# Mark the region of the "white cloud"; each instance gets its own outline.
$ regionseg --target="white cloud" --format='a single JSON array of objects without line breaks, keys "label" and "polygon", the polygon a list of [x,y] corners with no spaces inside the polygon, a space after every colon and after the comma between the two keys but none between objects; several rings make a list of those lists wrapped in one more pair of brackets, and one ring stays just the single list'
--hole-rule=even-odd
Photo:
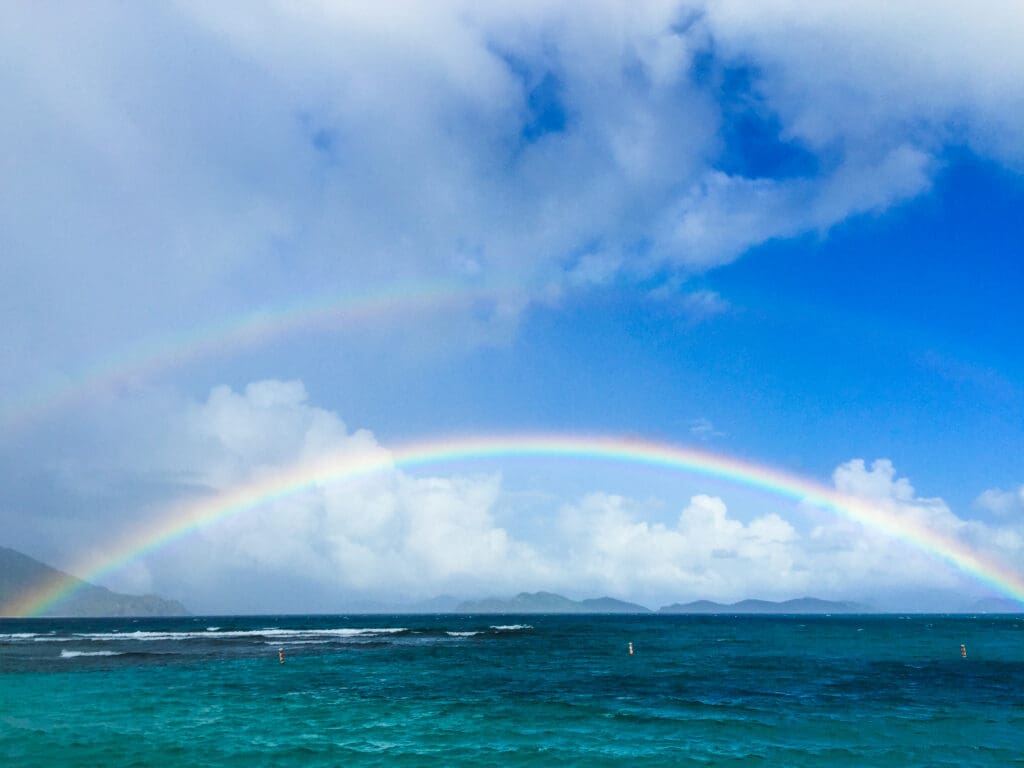
[{"label": "white cloud", "polygon": [[[202,401],[154,396],[144,391],[123,394],[121,406],[96,414],[100,421],[121,413],[88,455],[66,454],[62,471],[70,478],[92,478],[63,486],[64,503],[78,508],[72,519],[38,517],[41,535],[53,536],[57,527],[89,563],[122,534],[135,541],[176,506],[232,489],[325,455],[370,453],[382,462],[382,471],[313,485],[242,510],[108,576],[109,586],[125,590],[151,589],[183,600],[195,610],[337,610],[370,598],[390,601],[453,594],[471,597],[548,588],[578,597],[607,594],[655,606],[688,599],[788,598],[808,594],[837,599],[865,599],[888,607],[914,608],[910,593],[945,594],[946,605],[984,594],[980,585],[936,556],[850,519],[777,499],[731,508],[727,493],[694,495],[674,512],[669,498],[634,499],[615,493],[616,472],[603,472],[588,494],[559,488],[557,467],[515,486],[494,473],[409,471],[389,464],[390,450],[370,432],[350,429],[336,413],[310,403],[301,382],[256,381],[240,390],[216,386]],[[1019,514],[993,524],[957,516],[942,499],[922,497],[888,460],[852,460],[835,469],[835,488],[964,543],[992,562],[1019,563],[1024,555],[1024,522]],[[981,497],[999,506],[1007,494],[992,492]],[[75,559],[67,552],[59,564],[74,571]]]},{"label": "white cloud", "polygon": [[1014,4],[991,4],[981,11],[970,3],[946,3],[939,8],[927,2],[889,3],[879,0],[856,3],[822,3],[806,0],[748,3],[741,0],[709,0],[705,20],[715,40],[727,56],[757,68],[759,93],[780,117],[785,134],[814,148],[845,147],[852,155],[881,150],[909,140],[926,149],[964,140],[978,151],[1018,166],[1024,160],[1020,141],[1024,87],[1018,73],[1024,70],[1024,57],[1018,42],[1024,30],[1024,20]]},{"label": "white cloud", "polygon": [[[797,510],[780,505],[779,511],[757,515],[745,522],[731,516],[722,498],[700,495],[693,497],[674,526],[651,521],[652,508],[621,497],[597,492],[561,510],[565,545],[571,553],[566,576],[596,592],[607,591],[656,604],[672,600],[705,598],[729,600],[752,596],[779,600],[809,593],[835,599],[863,599],[884,607],[920,608],[914,600],[924,594],[944,605],[966,606],[984,590],[973,579],[913,544],[853,521],[821,512],[811,513],[811,527]],[[1007,563],[1019,562],[1024,550],[1024,532],[1019,525],[993,526],[956,516],[941,499],[918,497],[908,479],[898,477],[890,461],[881,458],[869,466],[857,459],[838,467],[834,476],[837,491],[873,502],[895,517],[905,517],[973,547],[984,560]]]},{"label": "white cloud", "polygon": [[[548,519],[514,519],[522,489],[507,490],[498,475],[413,475],[394,467],[372,474],[312,486],[227,517],[153,557],[107,577],[112,587],[127,589],[140,585],[182,598],[198,610],[328,610],[358,599],[412,599],[448,593],[476,596],[511,593],[524,589],[557,589],[580,596],[609,592],[622,596],[674,597],[678,592],[738,596],[765,567],[782,568],[793,531],[778,515],[762,516],[745,525],[728,517],[722,500],[698,495],[673,526],[655,522],[657,508],[598,491],[575,504],[560,502],[556,489],[542,488]],[[136,430],[114,423],[110,441],[120,444],[121,452],[90,455],[89,468],[69,466],[68,474],[100,476],[129,490],[151,476],[183,479],[182,487],[164,486],[158,500],[145,496],[130,512],[85,520],[76,539],[93,561],[105,542],[148,529],[175,508],[168,497],[176,494],[182,503],[248,484],[261,476],[327,454],[371,452],[387,463],[388,450],[366,431],[350,431],[336,414],[310,404],[301,382],[253,382],[240,391],[220,385],[201,401],[141,397],[141,402],[124,409]],[[141,461],[127,460],[143,445]],[[498,516],[513,521],[514,535]],[[778,581],[779,595],[790,583]]]},{"label": "white cloud", "polygon": [[[225,583],[226,573],[248,574],[253,578],[272,576],[305,583],[310,594],[296,601],[308,607],[354,595],[360,598],[384,596],[427,597],[445,592],[483,589],[509,590],[518,580],[537,584],[546,567],[527,542],[516,541],[494,520],[494,507],[501,491],[498,477],[414,477],[394,468],[368,475],[319,483],[244,511],[205,529],[188,545],[176,549],[173,560],[164,564],[164,579],[176,570],[198,600],[225,605],[238,598],[237,588]],[[188,404],[183,415],[186,433],[175,438],[181,464],[215,492],[246,485],[267,473],[313,460],[324,455],[377,454],[386,464],[387,450],[367,431],[350,432],[335,414],[310,405],[301,382],[265,381],[248,385],[242,393],[223,386],[214,389],[205,402]],[[166,508],[153,512],[157,517],[168,515]],[[205,561],[205,567],[193,568],[195,560]]]},{"label": "white cloud", "polygon": [[344,446],[356,450],[372,450],[376,443],[369,433],[362,431],[349,434],[344,423],[333,413],[308,405],[305,388],[300,381],[283,382],[270,380],[249,384],[241,394],[226,386],[214,387],[205,403],[189,405],[186,417],[184,439],[194,446],[191,455],[201,457],[201,461],[193,465],[194,471],[202,472],[204,481],[216,486],[226,485],[242,475],[267,466],[276,466],[317,456]]},{"label": "white cloud", "polygon": [[684,196],[673,205],[665,217],[664,259],[685,266],[707,268],[730,262],[753,245],[810,231],[824,233],[833,225],[852,215],[883,210],[929,189],[932,160],[927,153],[902,144],[876,160],[848,159],[831,172],[819,178],[773,179],[732,176],[719,171],[709,171],[692,185]]},{"label": "white cloud", "polygon": [[1024,484],[1015,490],[1007,491],[996,488],[985,490],[974,502],[975,506],[1001,516],[1006,516],[1024,512]]},{"label": "white cloud", "polygon": [[[840,492],[868,500],[894,516],[911,520],[918,525],[972,547],[982,559],[1007,565],[1018,562],[1024,552],[1024,528],[1018,524],[994,525],[957,516],[941,498],[923,498],[918,496],[907,478],[898,478],[891,462],[885,459],[874,460],[869,470],[862,459],[854,459],[837,468],[833,476],[836,487]],[[873,548],[884,553],[894,567],[900,558],[912,582],[927,584],[926,577],[931,572],[937,586],[954,585],[962,576],[948,569],[937,568],[933,559],[907,547],[882,546],[881,535],[865,529],[862,541],[873,542]],[[821,531],[818,535],[828,537],[828,533]]]},{"label": "white cloud", "polygon": [[[437,279],[492,294],[493,312],[459,305],[445,334],[430,334],[423,310],[404,330],[423,334],[409,348],[502,339],[529,305],[620,278],[644,280],[667,269],[689,274],[729,262],[758,242],[828,229],[852,215],[882,211],[928,189],[942,147],[964,141],[982,154],[1020,168],[1024,105],[1021,15],[1008,4],[979,11],[964,4],[944,5],[940,13],[926,5],[711,2],[600,3],[583,20],[572,2],[489,4],[451,2],[395,8],[356,3],[311,5],[179,3],[169,7],[97,5],[83,11],[6,3],[1,12],[0,43],[14,64],[0,74],[6,109],[0,119],[0,245],[5,255],[5,279],[0,287],[0,376],[10,377],[10,390],[99,359],[167,329],[209,324],[255,305],[286,305],[312,292],[353,294]],[[796,179],[742,174],[720,168],[728,111],[723,107],[714,70],[747,65],[751,73],[751,100],[781,127],[779,139],[810,153],[817,171]],[[710,52],[712,73],[707,82],[694,74]]]},{"label": "white cloud", "polygon": [[915,491],[907,478],[897,478],[895,468],[889,459],[878,459],[872,462],[869,470],[863,459],[853,459],[837,468],[833,474],[833,481],[836,489],[845,494],[875,501],[893,500],[901,502],[913,501]]}]

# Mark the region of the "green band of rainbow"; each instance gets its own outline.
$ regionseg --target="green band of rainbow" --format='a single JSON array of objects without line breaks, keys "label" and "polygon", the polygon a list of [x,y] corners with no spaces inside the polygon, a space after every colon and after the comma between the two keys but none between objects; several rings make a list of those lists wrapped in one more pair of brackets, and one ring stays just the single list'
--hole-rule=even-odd
[{"label": "green band of rainbow", "polygon": [[[419,468],[446,462],[517,457],[581,458],[630,463],[714,477],[817,507],[874,529],[932,555],[1024,605],[1024,578],[1019,572],[977,552],[958,539],[896,514],[883,505],[838,493],[816,481],[739,459],[679,446],[626,438],[544,434],[461,437],[410,443],[389,451],[378,447],[329,455],[265,474],[248,483],[203,499],[175,506],[150,529],[115,546],[103,556],[77,568],[83,579],[93,582],[125,564],[205,526],[309,488],[336,483],[382,471]],[[31,616],[40,614],[81,586],[78,582],[58,579],[6,606],[5,615]]]}]

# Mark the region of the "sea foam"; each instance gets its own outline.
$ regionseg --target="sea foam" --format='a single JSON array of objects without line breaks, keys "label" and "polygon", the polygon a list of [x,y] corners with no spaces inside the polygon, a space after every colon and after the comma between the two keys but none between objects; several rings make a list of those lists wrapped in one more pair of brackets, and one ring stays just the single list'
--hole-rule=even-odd
[{"label": "sea foam", "polygon": [[101,656],[113,656],[124,655],[124,653],[112,651],[82,651],[62,650],[59,657],[64,658],[88,657]]},{"label": "sea foam", "polygon": [[76,633],[70,638],[52,638],[53,641],[65,641],[69,639],[116,642],[131,641],[174,641],[223,639],[262,638],[286,639],[295,638],[343,638],[402,633],[409,630],[404,627],[384,628],[292,629],[267,628],[255,630],[218,631],[208,630],[199,632],[157,631],[148,631],[89,633]]}]

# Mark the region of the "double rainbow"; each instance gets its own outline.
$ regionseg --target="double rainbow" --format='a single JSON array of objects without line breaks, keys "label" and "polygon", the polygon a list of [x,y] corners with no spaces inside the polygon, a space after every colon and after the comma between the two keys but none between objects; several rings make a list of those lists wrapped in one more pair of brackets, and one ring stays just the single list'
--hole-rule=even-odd
[{"label": "double rainbow", "polygon": [[[1007,596],[1024,604],[1024,574],[976,551],[963,542],[871,501],[839,493],[821,483],[769,467],[686,447],[627,438],[542,434],[460,437],[409,443],[388,451],[382,448],[324,456],[260,476],[248,483],[199,500],[175,506],[146,531],[111,547],[105,554],[74,569],[87,581],[95,581],[136,559],[204,527],[311,488],[396,469],[415,469],[448,462],[520,457],[567,458],[610,461],[665,469],[718,478],[813,506],[864,525],[934,556]],[[0,609],[1,615],[38,616],[82,586],[78,579],[58,578]]]}]

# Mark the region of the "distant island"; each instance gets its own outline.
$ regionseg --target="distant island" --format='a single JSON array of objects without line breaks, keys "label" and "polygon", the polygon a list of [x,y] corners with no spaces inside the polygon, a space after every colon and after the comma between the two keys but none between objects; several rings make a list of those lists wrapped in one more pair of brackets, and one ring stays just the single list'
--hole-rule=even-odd
[{"label": "distant island", "polygon": [[[533,593],[523,592],[511,598],[489,598],[459,603],[455,608],[455,613],[500,613],[511,614],[540,613],[563,614],[641,614],[654,612],[645,606],[608,597],[574,600],[555,593],[540,591]],[[677,603],[659,608],[656,613],[663,614],[828,614],[872,613],[876,612],[873,608],[859,603],[844,601],[830,601],[809,597],[778,602],[750,599],[730,604],[724,604],[703,600],[683,604]]]},{"label": "distant island", "polygon": [[991,597],[978,600],[972,605],[972,612],[988,613],[993,614],[1019,614],[1024,613],[1024,605],[1017,601],[1009,598]]},{"label": "distant island", "polygon": [[535,593],[521,593],[512,598],[489,598],[473,601],[465,601],[457,605],[455,613],[581,613],[623,614],[650,613],[650,609],[640,605],[608,597],[586,599],[577,601],[549,592],[540,591]]},{"label": "distant island", "polygon": [[137,617],[189,615],[189,611],[179,602],[156,595],[130,595],[117,593],[103,587],[91,584],[49,566],[13,549],[0,546],[0,616],[9,615],[13,603],[22,597],[54,584],[62,584],[70,591],[68,595],[47,608],[42,615],[50,617]]},{"label": "distant island", "polygon": [[677,603],[659,608],[657,612],[665,614],[851,614],[873,613],[877,611],[868,606],[854,602],[842,601],[831,601],[810,597],[804,597],[779,602],[753,599],[749,599],[730,604],[723,604],[706,600],[702,600],[681,604]]}]

